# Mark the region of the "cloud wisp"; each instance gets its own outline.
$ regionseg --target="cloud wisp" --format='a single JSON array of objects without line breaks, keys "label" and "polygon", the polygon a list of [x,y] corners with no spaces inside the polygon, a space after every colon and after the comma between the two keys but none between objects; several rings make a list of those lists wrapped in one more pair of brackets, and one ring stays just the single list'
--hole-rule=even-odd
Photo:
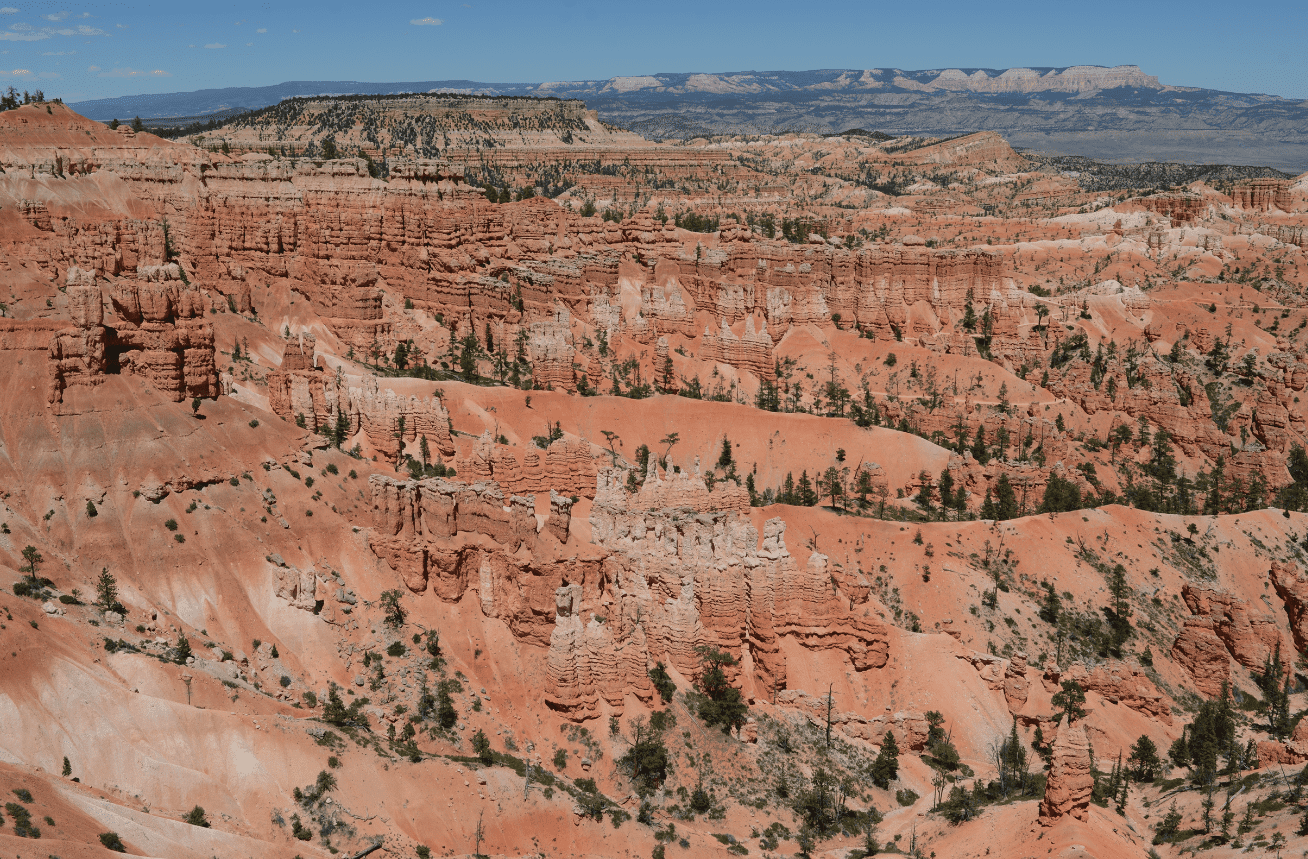
[{"label": "cloud wisp", "polygon": [[[126,68],[116,68],[106,71],[100,71],[98,76],[104,78],[168,77],[173,75],[169,72],[161,69],[149,70],[139,70],[128,67]],[[99,71],[99,67],[95,66],[90,66],[87,71]]]}]

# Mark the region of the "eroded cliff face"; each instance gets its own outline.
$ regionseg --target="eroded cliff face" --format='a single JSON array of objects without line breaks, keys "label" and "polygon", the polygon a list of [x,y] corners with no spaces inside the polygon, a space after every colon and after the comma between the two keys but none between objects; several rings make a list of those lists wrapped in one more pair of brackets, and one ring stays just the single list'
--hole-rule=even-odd
[{"label": "eroded cliff face", "polygon": [[786,658],[778,644],[787,635],[808,649],[844,651],[858,672],[883,667],[889,657],[889,629],[871,611],[866,583],[847,582],[816,552],[801,566],[786,548],[784,521],[769,520],[762,535],[730,500],[720,509],[718,495],[733,496],[727,491],[710,492],[700,477],[683,472],[669,480],[652,473],[638,493],[629,495],[618,472],[604,471],[590,514],[591,545],[568,543],[571,501],[551,490],[549,513],[538,527],[533,497],[505,496],[495,483],[462,484],[438,479],[400,481],[375,475],[370,479],[374,527],[369,543],[416,594],[430,589],[443,600],[458,601],[471,589],[477,590],[485,615],[502,618],[519,637],[549,646],[544,701],[575,720],[593,716],[601,699],[618,709],[627,693],[649,699],[649,669],[663,661],[688,678],[697,677],[702,660],[695,648],[711,645],[752,664],[754,689],[765,699],[786,688]]},{"label": "eroded cliff face", "polygon": [[[779,637],[790,636],[809,649],[842,649],[858,671],[881,668],[889,658],[888,628],[869,610],[867,590],[844,583],[829,569],[827,557],[815,552],[801,566],[785,546],[785,523],[778,518],[766,522],[761,539],[756,526],[736,512],[720,512],[696,474],[681,479],[682,492],[648,479],[638,495],[625,497],[614,475],[603,483],[593,505],[590,522],[593,542],[612,553],[605,563],[615,583],[615,635],[622,639],[643,625],[641,636],[653,659],[675,666],[686,677],[698,676],[700,660],[694,648],[709,644],[739,658],[748,654],[753,666],[754,689],[766,699],[786,687],[786,659],[779,646]],[[657,508],[645,507],[646,499],[661,497],[676,504]]]},{"label": "eroded cliff face", "polygon": [[140,268],[135,279],[118,279],[108,284],[108,297],[116,314],[113,326],[105,326],[104,295],[93,272],[73,268],[68,271],[68,310],[72,326],[54,334],[50,342],[50,403],[60,403],[68,385],[95,385],[111,374],[137,376],[177,403],[188,397],[213,398],[220,393],[214,359],[213,327],[202,319],[204,310],[199,290],[182,281],[176,265]]},{"label": "eroded cliff face", "polygon": [[340,430],[343,445],[361,433],[371,449],[394,461],[400,455],[402,447],[411,454],[416,454],[425,438],[432,456],[452,457],[456,450],[451,437],[449,414],[438,397],[403,396],[388,388],[381,388],[376,376],[364,375],[358,388],[349,386],[342,375],[328,373],[315,359],[315,337],[311,334],[300,334],[290,339],[284,346],[281,367],[267,375],[269,408],[284,420],[303,424],[306,429],[332,434]]}]

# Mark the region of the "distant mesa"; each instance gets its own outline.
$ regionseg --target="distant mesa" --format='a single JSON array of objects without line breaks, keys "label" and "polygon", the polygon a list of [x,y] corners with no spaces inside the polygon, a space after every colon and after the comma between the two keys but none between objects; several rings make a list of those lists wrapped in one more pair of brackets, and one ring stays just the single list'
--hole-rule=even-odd
[{"label": "distant mesa", "polygon": [[793,71],[682,72],[619,76],[600,80],[501,83],[460,80],[398,82],[296,81],[267,86],[137,95],[76,103],[75,110],[100,120],[138,116],[182,125],[191,120],[266,107],[289,98],[357,94],[445,93],[488,96],[581,98],[604,121],[653,139],[690,139],[727,133],[768,134],[789,131],[837,134],[847,129],[876,129],[885,134],[946,137],[987,129],[1000,133],[1013,145],[1042,152],[1128,162],[1157,161],[1257,164],[1299,173],[1308,166],[1308,146],[1301,131],[1308,126],[1308,102],[1269,95],[1227,92],[1166,84],[1134,65],[1025,68],[849,69]]}]

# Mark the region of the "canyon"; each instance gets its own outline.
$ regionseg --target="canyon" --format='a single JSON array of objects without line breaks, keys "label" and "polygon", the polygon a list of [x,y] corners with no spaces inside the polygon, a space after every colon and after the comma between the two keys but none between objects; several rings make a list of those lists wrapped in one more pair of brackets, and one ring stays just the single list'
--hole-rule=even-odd
[{"label": "canyon", "polygon": [[[1307,763],[1299,657],[1308,639],[1308,410],[1307,179],[1226,174],[1161,188],[1091,188],[988,131],[948,139],[859,134],[719,135],[663,144],[608,124],[578,100],[402,95],[298,99],[177,140],[89,120],[57,101],[0,111],[0,641],[0,773],[58,855],[107,855],[110,832],[135,856],[394,856],[861,855],[869,840],[921,855],[1175,855],[1197,844],[1233,856],[1240,840],[1200,831],[1210,784],[1248,791],[1250,842],[1301,847],[1293,767]],[[1135,69],[904,77],[922,91],[1070,92],[1158,84]],[[1218,705],[1229,706],[1229,746],[1207,784],[1195,733]],[[10,807],[0,844],[27,855],[31,836]],[[1126,775],[1143,736],[1162,758],[1147,778]],[[721,78],[677,84],[716,92]],[[1172,806],[1183,823],[1158,835]]]}]

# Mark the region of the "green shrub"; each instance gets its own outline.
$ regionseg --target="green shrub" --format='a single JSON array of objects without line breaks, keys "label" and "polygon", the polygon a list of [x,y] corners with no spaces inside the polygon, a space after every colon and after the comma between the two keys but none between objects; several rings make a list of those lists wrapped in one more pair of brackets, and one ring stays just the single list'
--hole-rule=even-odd
[{"label": "green shrub", "polygon": [[397,641],[388,646],[387,651],[388,655],[394,658],[398,658],[404,656],[406,652],[406,648],[403,643]]},{"label": "green shrub", "polygon": [[164,526],[170,531],[176,532],[179,526],[175,519],[170,518],[165,521]]},{"label": "green shrub", "polygon": [[210,828],[210,823],[207,818],[206,813],[202,806],[196,805],[191,811],[187,813],[183,819],[188,823],[195,826],[206,828]]},{"label": "green shrub", "polygon": [[116,832],[105,832],[99,834],[99,840],[104,847],[112,851],[122,853],[126,853],[126,848],[119,836]]},{"label": "green shrub", "polygon": [[488,766],[492,764],[494,759],[489,739],[480,728],[474,735],[472,739],[472,747],[480,759],[483,764]]},{"label": "green shrub", "polygon": [[908,807],[912,805],[919,799],[919,795],[914,791],[910,789],[901,789],[896,792],[896,801],[902,807]]}]

